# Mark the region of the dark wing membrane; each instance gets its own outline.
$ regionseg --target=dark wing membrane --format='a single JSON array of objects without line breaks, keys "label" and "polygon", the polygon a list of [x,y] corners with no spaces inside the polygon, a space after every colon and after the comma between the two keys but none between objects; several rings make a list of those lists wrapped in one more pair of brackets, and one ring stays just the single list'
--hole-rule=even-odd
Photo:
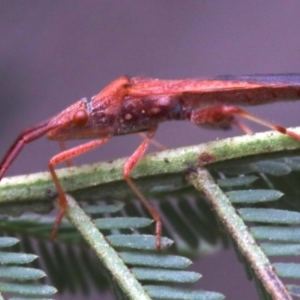
[{"label": "dark wing membrane", "polygon": [[288,74],[269,74],[259,75],[261,74],[255,75],[242,75],[238,76],[232,75],[226,75],[215,77],[214,80],[235,81],[245,81],[249,83],[265,84],[284,85],[296,86],[300,86],[300,74],[295,73],[292,73]]}]

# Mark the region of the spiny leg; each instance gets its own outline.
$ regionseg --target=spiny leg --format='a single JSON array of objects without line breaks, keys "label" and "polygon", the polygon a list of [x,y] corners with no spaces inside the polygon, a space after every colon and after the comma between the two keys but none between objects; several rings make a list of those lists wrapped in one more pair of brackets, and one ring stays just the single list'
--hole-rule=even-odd
[{"label": "spiny leg", "polygon": [[161,219],[159,213],[150,203],[139,190],[132,180],[130,174],[134,167],[138,163],[145,153],[149,145],[151,140],[155,133],[157,128],[155,128],[148,131],[144,140],[142,143],[136,150],[128,159],[125,164],[123,170],[123,174],[124,178],[130,187],[137,196],[142,202],[148,210],[152,217],[156,223],[155,231],[156,237],[156,248],[159,249],[161,248],[161,236],[162,230]]},{"label": "spiny leg", "polygon": [[51,239],[54,239],[57,231],[64,215],[67,207],[67,201],[65,195],[54,168],[58,164],[69,160],[84,153],[102,145],[106,143],[110,138],[103,138],[103,139],[92,141],[64,151],[51,158],[49,162],[49,168],[58,194],[60,207],[60,211],[55,222],[53,230],[51,234]]}]

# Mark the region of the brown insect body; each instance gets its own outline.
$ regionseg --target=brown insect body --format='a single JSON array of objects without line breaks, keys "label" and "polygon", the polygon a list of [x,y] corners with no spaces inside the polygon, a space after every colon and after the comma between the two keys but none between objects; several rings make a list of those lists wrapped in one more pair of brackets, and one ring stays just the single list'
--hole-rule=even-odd
[{"label": "brown insect body", "polygon": [[287,74],[285,75],[228,76],[219,77],[208,80],[163,80],[135,77],[131,78],[121,77],[110,84],[90,100],[83,99],[75,103],[50,120],[39,124],[22,132],[7,152],[0,165],[0,180],[13,161],[26,143],[30,142],[45,134],[50,139],[61,141],[75,139],[93,138],[94,140],[62,152],[52,158],[49,163],[49,169],[53,178],[59,196],[61,211],[56,221],[52,236],[54,236],[66,209],[67,201],[54,168],[57,164],[68,161],[74,157],[84,153],[106,143],[111,136],[135,133],[143,131],[147,132],[142,143],[125,163],[123,171],[124,178],[134,192],[147,208],[156,222],[156,246],[160,249],[161,223],[159,214],[140,192],[131,179],[130,173],[144,154],[155,133],[159,123],[169,120],[181,120],[188,119],[196,125],[212,128],[229,128],[233,125],[237,125],[246,133],[251,133],[250,129],[244,124],[235,118],[236,114],[288,135],[300,141],[299,135],[284,128],[258,118],[234,105],[256,105],[275,102],[282,100],[288,101],[300,98],[300,74]]},{"label": "brown insect body", "polygon": [[[55,117],[49,122],[49,126],[58,125],[57,127],[46,134],[49,139],[59,140],[80,139],[106,137],[146,131],[150,128],[156,128],[157,124],[167,120],[176,119],[186,119],[191,109],[185,109],[177,98],[172,95],[138,95],[131,91],[131,84],[134,88],[134,82],[139,80],[143,82],[146,80],[142,78],[132,80],[121,77],[115,81],[89,101],[81,100],[72,105]],[[88,122],[83,126],[77,126],[73,121],[73,116],[79,109],[86,109],[88,113]],[[115,89],[116,84],[120,90]]]},{"label": "brown insect body", "polygon": [[[151,128],[155,128],[157,124],[169,120],[176,120],[191,119],[191,114],[197,110],[213,108],[220,105],[258,105],[275,102],[279,99],[297,99],[300,95],[300,86],[296,85],[287,90],[285,85],[272,83],[268,85],[246,82],[215,80],[162,80],[137,77],[132,78],[122,77],[113,82],[90,100],[88,112],[90,120],[83,126],[78,126],[72,122],[72,118],[76,111],[82,108],[83,104],[81,100],[72,105],[51,120],[48,126],[59,125],[47,133],[48,139],[61,140],[107,137],[145,131]],[[197,125],[210,126],[210,122],[204,121]],[[215,124],[211,127],[220,127]]]}]

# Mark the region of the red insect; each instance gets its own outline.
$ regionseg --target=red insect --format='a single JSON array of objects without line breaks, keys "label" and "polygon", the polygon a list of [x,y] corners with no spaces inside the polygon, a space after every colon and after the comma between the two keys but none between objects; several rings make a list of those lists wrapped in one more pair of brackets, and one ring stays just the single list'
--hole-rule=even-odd
[{"label": "red insect", "polygon": [[126,162],[123,169],[123,175],[129,186],[148,209],[156,223],[156,247],[161,248],[161,222],[159,214],[142,194],[131,179],[130,174],[132,170],[144,154],[156,131],[159,123],[169,120],[183,120],[188,119],[193,123],[200,126],[221,129],[226,129],[234,125],[239,126],[245,133],[251,132],[244,124],[236,119],[234,115],[239,115],[288,135],[300,141],[300,135],[288,130],[283,127],[266,122],[239,108],[234,105],[257,105],[285,100],[300,99],[300,74],[286,74],[282,75],[226,76],[201,80],[164,80],[133,77],[122,77],[114,81],[90,100],[81,99],[50,120],[41,123],[22,132],[7,152],[0,165],[0,180],[25,144],[30,142],[46,134],[49,139],[61,141],[75,139],[94,138],[94,140],[61,152],[49,160],[49,168],[57,190],[61,209],[56,221],[52,234],[53,238],[65,213],[67,203],[65,195],[54,168],[57,164],[68,161],[74,157],[84,153],[106,143],[112,136],[142,132],[147,132],[141,144]]}]

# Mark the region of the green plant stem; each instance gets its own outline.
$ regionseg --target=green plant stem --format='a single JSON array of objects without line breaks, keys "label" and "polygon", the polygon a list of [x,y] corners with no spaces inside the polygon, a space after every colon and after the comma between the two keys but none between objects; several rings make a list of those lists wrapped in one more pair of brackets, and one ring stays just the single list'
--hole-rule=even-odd
[{"label": "green plant stem", "polygon": [[275,300],[292,300],[292,298],[281,281],[274,272],[273,268],[268,259],[257,244],[253,237],[249,232],[248,228],[239,216],[229,200],[219,187],[217,185],[207,170],[198,168],[197,172],[190,173],[188,179],[195,187],[195,188],[204,193],[209,201],[218,217],[226,228],[230,235],[234,240],[240,250],[249,262],[258,277],[271,296]]},{"label": "green plant stem", "polygon": [[[196,165],[201,166],[226,160],[260,154],[300,149],[300,142],[285,135],[272,131],[257,134],[250,136],[243,136],[216,141],[200,145],[164,151],[147,155],[143,158],[133,170],[132,175],[134,179],[148,176],[170,174],[181,174],[191,167]],[[122,174],[122,170],[126,159],[118,159],[112,162],[104,162],[62,169],[57,171],[58,176],[63,187],[66,192],[72,193],[78,190],[93,188],[99,186],[100,197],[104,186],[113,182],[113,191],[118,190],[120,184],[123,184],[122,189],[119,194],[124,194],[124,182]],[[4,178],[0,183],[0,203],[17,202],[32,200],[38,201],[49,200],[47,196],[47,190],[55,191],[53,180],[48,172],[43,172],[29,175]],[[294,128],[293,131],[300,134],[300,128]],[[76,195],[76,199],[80,200],[80,197]],[[126,187],[127,192],[130,190]]]},{"label": "green plant stem", "polygon": [[151,299],[124,263],[116,252],[109,244],[104,237],[95,226],[91,220],[78,205],[76,201],[71,196],[67,195],[67,199],[68,205],[66,215],[68,218],[75,226],[79,230],[86,241],[96,253],[96,254],[102,263],[110,272],[119,284],[123,291],[130,299],[149,300]]}]

